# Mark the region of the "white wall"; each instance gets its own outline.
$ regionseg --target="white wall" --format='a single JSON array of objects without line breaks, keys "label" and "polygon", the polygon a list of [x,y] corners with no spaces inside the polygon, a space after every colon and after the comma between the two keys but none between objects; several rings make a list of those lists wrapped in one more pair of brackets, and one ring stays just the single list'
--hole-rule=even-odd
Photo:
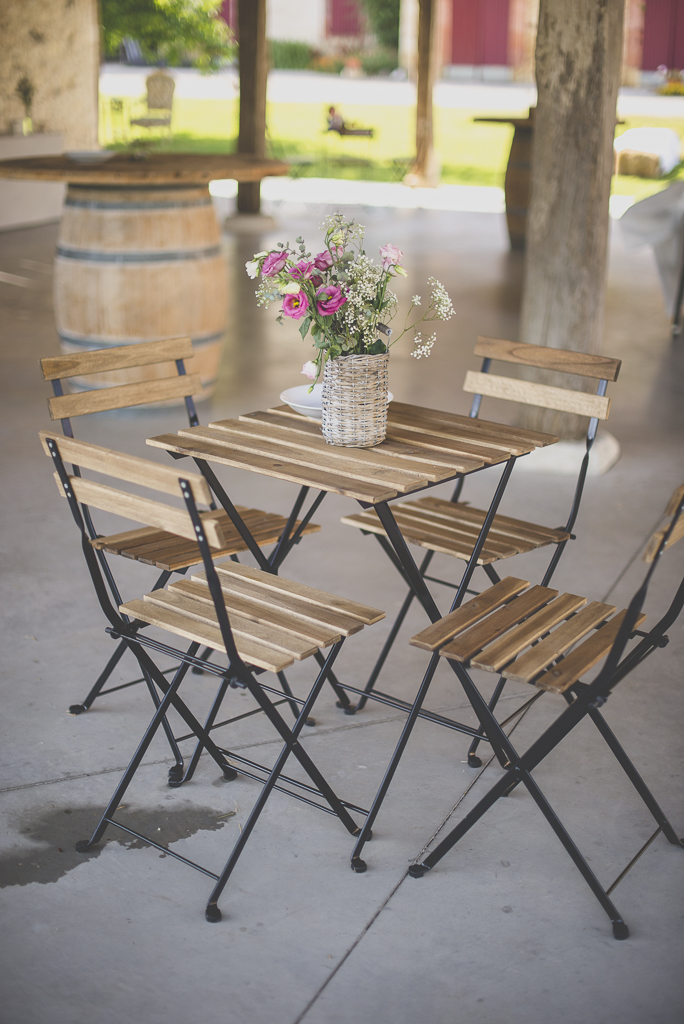
[{"label": "white wall", "polygon": [[15,92],[18,81],[27,74],[35,88],[32,114],[35,132],[62,132],[66,149],[88,149],[97,147],[97,83],[99,68],[99,48],[96,0],[0,0],[0,133],[8,132],[11,122],[23,116],[23,107]]},{"label": "white wall", "polygon": [[[66,186],[64,182],[25,181],[4,179],[0,178],[0,231],[32,224],[49,222],[60,218]],[[62,136],[58,133],[43,133],[26,136],[0,136],[0,160],[59,154],[63,151]]]},{"label": "white wall", "polygon": [[316,48],[324,48],[326,36],[326,5],[325,0],[294,0],[267,0],[267,36],[271,39],[300,41],[305,42]]}]

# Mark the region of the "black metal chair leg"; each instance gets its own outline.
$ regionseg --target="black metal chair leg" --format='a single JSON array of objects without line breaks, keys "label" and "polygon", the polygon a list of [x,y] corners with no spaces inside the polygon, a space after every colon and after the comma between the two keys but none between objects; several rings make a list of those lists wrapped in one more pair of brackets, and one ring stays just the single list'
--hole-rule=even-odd
[{"label": "black metal chair leg", "polygon": [[[476,753],[478,747],[481,739],[485,739],[484,729],[480,726],[478,731],[481,738],[477,738],[473,740],[467,754],[467,762],[469,767],[478,768],[482,766],[482,760]],[[499,679],[488,705],[489,710],[493,711],[505,686],[506,680],[502,675]]]},{"label": "black metal chair leg", "polygon": [[[336,706],[343,709],[347,712],[352,707],[350,699],[340,683],[334,673],[330,672],[327,678],[329,684],[337,697]],[[319,649],[314,655],[319,667],[323,667],[325,660]]]},{"label": "black metal chair leg", "polygon": [[68,709],[69,713],[74,715],[78,715],[87,711],[98,696],[106,682],[121,659],[127,648],[125,641],[121,640],[105,666],[103,670],[86,697],[81,703],[70,705]]},{"label": "black metal chair leg", "polygon": [[616,939],[623,940],[629,937],[629,929],[614,905],[546,799],[529,772],[521,772],[521,780],[532,796],[540,810],[566,850],[610,919],[613,927],[613,934]]},{"label": "black metal chair leg", "polygon": [[[293,693],[284,672],[280,671],[277,675],[284,693],[290,698],[294,697]],[[294,717],[296,721],[300,713],[300,708],[298,704],[294,699],[290,699],[288,702]],[[308,718],[304,724],[311,727],[316,726],[316,722],[314,718]]]},{"label": "black metal chair leg", "polygon": [[381,807],[418,717],[439,662],[439,655],[433,655],[426,671],[397,745],[387,768],[381,784],[359,835],[351,856],[351,865],[353,872],[362,873],[367,870],[367,864],[360,856],[366,842],[370,839],[372,827]]},{"label": "black metal chair leg", "polygon": [[177,692],[183,677],[179,669],[172,683],[167,684],[167,690],[159,704],[136,750],[110,800],[90,840],[78,841],[74,849],[81,853],[85,853],[100,841],[110,823],[111,816],[119,804],[135,774]]},{"label": "black metal chair leg", "polygon": [[352,833],[358,833],[358,827],[332,789],[310,759],[299,745],[298,738],[343,642],[339,641],[330,651],[293,728],[289,729],[275,707],[257,684],[247,686],[285,742],[283,747],[255,803],[225,866],[210,896],[205,909],[206,920],[212,923],[218,923],[222,916],[217,904],[223,890],[256,824],[269,796],[276,784],[290,755],[294,755],[345,826]]},{"label": "black metal chair leg", "polygon": [[621,766],[632,784],[668,840],[673,845],[684,847],[684,839],[680,839],[650,790],[603,717],[598,709],[589,707],[589,715]]},{"label": "black metal chair leg", "polygon": [[[222,680],[207,717],[204,724],[204,728],[207,733],[211,731],[217,715],[222,703],[229,685],[229,678],[224,678]],[[178,787],[191,779],[193,776],[200,759],[203,748],[203,745],[198,740],[185,772],[178,780],[174,780],[174,786]]]}]

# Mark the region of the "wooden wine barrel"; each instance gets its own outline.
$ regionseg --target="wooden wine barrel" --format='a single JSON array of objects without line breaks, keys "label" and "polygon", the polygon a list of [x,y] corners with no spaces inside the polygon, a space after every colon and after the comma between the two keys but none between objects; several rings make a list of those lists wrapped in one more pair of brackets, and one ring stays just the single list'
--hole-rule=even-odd
[{"label": "wooden wine barrel", "polygon": [[[204,396],[210,393],[216,382],[227,309],[227,268],[220,244],[220,233],[207,185],[95,185],[69,184],[56,254],[54,292],[56,325],[64,353],[184,336],[191,337],[196,353],[186,368],[200,374]],[[176,372],[164,364],[158,367],[119,371],[101,376],[103,384],[125,383]]]}]

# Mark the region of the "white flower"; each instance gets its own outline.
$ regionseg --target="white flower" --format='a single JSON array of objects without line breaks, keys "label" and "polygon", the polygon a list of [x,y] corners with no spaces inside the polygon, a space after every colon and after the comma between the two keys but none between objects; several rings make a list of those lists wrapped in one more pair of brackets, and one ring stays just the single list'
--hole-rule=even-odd
[{"label": "white flower", "polygon": [[421,332],[415,332],[414,341],[415,349],[410,353],[414,358],[428,357],[436,340],[436,334],[433,333],[429,338],[423,340]]},{"label": "white flower", "polygon": [[309,378],[309,379],[314,380],[318,377],[318,367],[314,361],[309,360],[303,364],[301,373]]},{"label": "white flower", "polygon": [[259,274],[259,263],[257,259],[246,262],[245,267],[246,271],[248,275],[251,279],[255,279]]},{"label": "white flower", "polygon": [[281,295],[285,295],[289,294],[294,295],[299,294],[301,290],[301,286],[296,281],[292,281],[279,287],[279,291]]},{"label": "white flower", "polygon": [[420,296],[416,294],[412,298],[411,302],[412,306],[420,306],[421,304],[421,296]]},{"label": "white flower", "polygon": [[440,319],[447,320],[451,318],[454,314],[453,306],[449,296],[443,285],[435,277],[430,277],[427,282],[431,289],[431,302],[434,307],[436,316]]}]

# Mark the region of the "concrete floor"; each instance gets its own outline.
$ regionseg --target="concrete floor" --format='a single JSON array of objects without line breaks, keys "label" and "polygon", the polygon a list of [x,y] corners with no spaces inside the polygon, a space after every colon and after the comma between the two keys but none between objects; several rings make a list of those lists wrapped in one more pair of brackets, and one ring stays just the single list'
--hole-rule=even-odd
[{"label": "concrete floor", "polygon": [[[1,282],[4,437],[2,448],[3,696],[0,868],[3,976],[0,1018],[4,1024],[158,1024],[298,1024],[498,1023],[679,1024],[684,1010],[681,964],[684,852],[658,837],[613,895],[632,932],[628,942],[615,942],[608,920],[524,791],[501,802],[424,880],[407,878],[406,869],[485,789],[499,770],[492,764],[481,775],[465,766],[465,738],[423,722],[418,724],[374,832],[364,876],[349,871],[350,839],[337,822],[279,794],[271,800],[222,898],[223,923],[211,927],[202,915],[210,880],[111,829],[97,853],[83,858],[72,846],[90,833],[149,716],[148,699],[139,687],[102,699],[86,716],[70,717],[65,708],[84,695],[110,648],[82,561],[76,534],[35,434],[49,424],[37,360],[59,350],[52,318],[51,273],[56,224],[0,235],[0,271],[26,280],[26,286]],[[625,361],[613,398],[610,428],[622,444],[622,459],[608,474],[590,480],[575,543],[555,577],[559,588],[623,604],[642,573],[637,555],[682,475],[683,347],[672,346],[650,251],[625,252],[613,228],[604,351]],[[407,253],[408,297],[433,273],[447,285],[458,313],[428,360],[415,363],[401,349],[392,355],[391,386],[396,398],[460,412],[469,407],[460,387],[477,333],[515,339],[522,268],[520,256],[508,252],[501,215],[358,209],[370,250],[391,239]],[[295,383],[309,348],[255,305],[242,265],[255,249],[301,234],[313,241],[325,209],[280,204],[278,232],[260,239],[226,238],[232,302],[219,388],[201,414],[204,421],[272,404],[282,389]],[[651,820],[593,730],[586,724],[546,761],[536,776],[604,884],[613,879],[651,832]],[[176,851],[215,868],[222,865],[257,792],[250,780],[224,784],[206,758],[192,783],[177,791],[166,787],[167,748],[160,739],[152,747],[119,813],[135,828],[156,834]],[[677,828],[684,835],[681,659],[684,645],[681,624],[672,630],[671,643],[620,686],[605,712]],[[306,730],[306,747],[344,796],[368,807],[401,729],[402,716],[378,704],[353,718],[343,716],[326,690],[316,706],[316,727]],[[287,574],[394,611],[403,595],[377,544],[338,523],[350,503],[329,497],[316,517],[324,529],[298,546],[287,565]],[[82,438],[162,459],[143,439],[181,423],[178,411],[97,416],[79,426]],[[524,473],[524,459],[514,473],[503,511],[554,525],[563,520],[573,481]],[[225,476],[239,502],[286,511],[293,488],[236,471]],[[339,668],[346,679],[360,681],[388,626],[382,622],[349,641]],[[388,670],[393,690],[410,698],[426,660],[402,637]],[[252,718],[231,736],[233,747],[265,761],[279,749],[264,722]],[[663,561],[648,602],[651,622],[668,602],[684,564],[682,544]],[[428,705],[473,720],[451,674],[444,670],[436,680]],[[557,711],[559,698],[547,696],[524,718],[514,737],[522,748]],[[154,574],[129,563],[119,567],[125,593],[143,593]],[[537,580],[542,561],[531,555],[508,564],[509,573]],[[484,473],[470,481],[468,496],[476,504],[491,494],[493,480]],[[211,690],[207,679],[194,677],[187,689],[199,708]],[[483,414],[502,419],[505,406],[490,402]],[[424,618],[415,610],[407,628],[420,629]],[[231,706],[246,707],[251,699],[237,692]]]}]

